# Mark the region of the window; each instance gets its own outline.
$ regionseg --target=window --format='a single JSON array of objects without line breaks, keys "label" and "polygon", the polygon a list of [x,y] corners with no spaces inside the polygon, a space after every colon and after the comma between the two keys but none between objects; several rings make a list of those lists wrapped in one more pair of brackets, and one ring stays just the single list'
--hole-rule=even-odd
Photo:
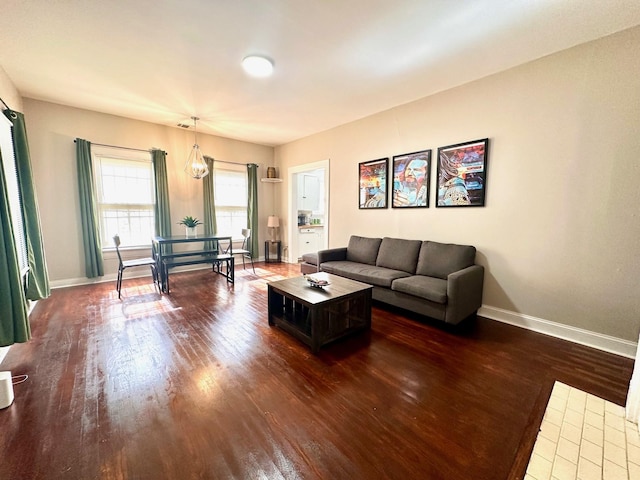
[{"label": "window", "polygon": [[12,123],[2,114],[0,114],[0,150],[2,157],[2,166],[6,181],[6,186],[9,199],[9,207],[14,239],[16,245],[19,265],[21,276],[24,277],[28,270],[27,250],[22,213],[23,209],[18,180],[18,174],[17,165],[15,159],[12,135]]},{"label": "window", "polygon": [[248,199],[247,174],[246,170],[241,167],[237,169],[214,169],[214,189],[216,216],[217,230],[220,235],[229,235],[239,239],[241,238],[241,230],[247,227],[247,207]]},{"label": "window", "polygon": [[113,247],[113,236],[118,233],[123,247],[145,247],[150,245],[155,226],[154,215],[154,179],[151,154],[147,152],[126,151],[105,147],[92,147],[101,238],[103,247],[109,248]]}]

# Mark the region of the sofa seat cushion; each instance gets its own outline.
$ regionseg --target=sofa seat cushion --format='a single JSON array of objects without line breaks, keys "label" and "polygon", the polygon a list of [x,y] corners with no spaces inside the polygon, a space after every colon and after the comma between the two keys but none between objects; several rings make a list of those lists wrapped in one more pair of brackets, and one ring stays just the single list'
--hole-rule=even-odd
[{"label": "sofa seat cushion", "polygon": [[373,265],[348,261],[332,261],[330,262],[325,262],[321,264],[321,270],[325,272],[342,276],[354,280],[366,283],[371,285],[390,288],[394,280],[401,278],[411,276],[406,272],[373,266]]},{"label": "sofa seat cushion", "polygon": [[380,238],[371,238],[352,235],[350,238],[347,249],[346,260],[354,262],[375,265],[378,252],[382,239]]},{"label": "sofa seat cushion", "polygon": [[391,286],[392,290],[408,294],[429,300],[441,304],[447,304],[447,281],[439,278],[416,275],[405,278],[401,278],[394,281]]},{"label": "sofa seat cushion", "polygon": [[447,244],[431,241],[424,241],[421,247],[417,266],[415,274],[438,278],[446,280],[449,274],[466,268],[474,264],[475,260],[476,251],[475,247],[471,246],[452,244]]},{"label": "sofa seat cushion", "polygon": [[422,242],[419,240],[411,240],[383,237],[376,260],[376,266],[388,268],[407,272],[411,274],[415,274],[418,257]]}]

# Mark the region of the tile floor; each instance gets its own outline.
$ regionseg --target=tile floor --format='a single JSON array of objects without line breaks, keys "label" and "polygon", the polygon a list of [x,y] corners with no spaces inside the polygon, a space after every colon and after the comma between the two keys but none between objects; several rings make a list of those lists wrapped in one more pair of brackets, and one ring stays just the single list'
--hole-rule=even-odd
[{"label": "tile floor", "polygon": [[608,401],[556,381],[549,400],[526,473],[525,480],[640,480],[640,437],[637,425],[625,420],[625,409]]}]

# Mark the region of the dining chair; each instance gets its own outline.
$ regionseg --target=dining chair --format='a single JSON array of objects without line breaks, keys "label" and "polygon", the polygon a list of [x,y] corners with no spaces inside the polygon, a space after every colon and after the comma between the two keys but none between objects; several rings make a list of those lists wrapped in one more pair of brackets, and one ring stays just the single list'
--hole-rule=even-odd
[{"label": "dining chair", "polygon": [[[251,229],[242,229],[242,233],[243,239],[242,247],[239,249],[232,249],[232,253],[234,256],[238,255],[242,255],[243,268],[246,268],[245,262],[245,258],[248,258],[251,262],[254,275],[255,273],[255,269],[251,251],[247,249],[247,245],[249,241],[251,234]],[[231,246],[227,248],[226,253],[230,250]]]},{"label": "dining chair", "polygon": [[155,285],[158,286],[158,280],[156,264],[156,259],[149,257],[141,258],[137,259],[123,260],[119,248],[121,243],[119,235],[117,234],[113,237],[119,262],[116,287],[118,294],[118,298],[121,299],[121,290],[123,273],[126,268],[142,266],[148,266],[151,268],[152,278]]}]

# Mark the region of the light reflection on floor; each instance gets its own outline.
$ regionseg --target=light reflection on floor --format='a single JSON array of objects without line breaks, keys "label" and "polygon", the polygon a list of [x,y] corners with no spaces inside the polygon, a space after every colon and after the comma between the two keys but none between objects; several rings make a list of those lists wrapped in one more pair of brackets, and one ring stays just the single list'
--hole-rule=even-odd
[{"label": "light reflection on floor", "polygon": [[[223,384],[228,372],[211,365],[194,371],[190,380],[185,378],[172,378],[171,372],[175,371],[185,355],[190,355],[182,349],[189,349],[189,337],[195,333],[191,331],[173,331],[169,321],[171,313],[184,309],[173,301],[172,295],[160,294],[152,284],[127,286],[125,281],[119,299],[115,289],[101,305],[101,318],[107,321],[98,328],[107,328],[112,342],[94,347],[101,349],[101,362],[107,373],[104,388],[108,408],[117,419],[117,410],[124,404],[135,403],[135,398],[144,398],[152,394],[158,402],[168,406],[180,396],[179,391],[183,382],[195,382],[203,396],[201,401],[212,401],[224,388]],[[206,335],[209,339],[210,355],[216,358],[224,358],[227,366],[249,363],[260,349],[254,348],[259,340],[252,328],[238,328],[238,318],[245,316],[247,308],[255,308],[250,305],[250,297],[243,295],[244,287],[250,285],[266,293],[268,282],[281,280],[287,277],[257,267],[254,274],[251,269],[235,270],[235,284],[230,286],[228,291],[221,288],[211,300],[217,307],[209,319],[201,318],[199,335]],[[166,397],[163,402],[158,398],[158,387]],[[167,347],[167,342],[174,342],[176,350]],[[176,293],[180,284],[178,280],[175,284]],[[138,428],[144,420],[138,419]]]}]

